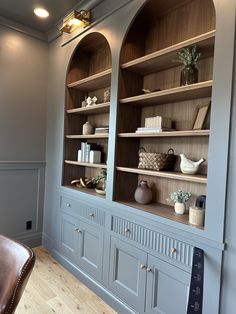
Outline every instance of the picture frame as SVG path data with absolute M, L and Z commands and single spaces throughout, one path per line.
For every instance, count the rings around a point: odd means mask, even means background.
M 209 110 L 211 103 L 212 102 L 208 102 L 208 103 L 201 105 L 198 106 L 195 113 L 193 122 L 192 127 L 193 130 L 199 130 L 203 129 L 204 124 L 206 120 L 207 114 Z

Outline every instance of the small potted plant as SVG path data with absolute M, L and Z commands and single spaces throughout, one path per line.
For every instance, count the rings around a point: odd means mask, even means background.
M 106 185 L 107 173 L 107 169 L 102 168 L 101 173 L 94 178 L 93 177 L 93 182 L 95 186 L 95 190 L 98 194 L 102 194 L 105 195 L 106 193 Z
M 175 60 L 181 63 L 185 66 L 183 70 L 181 72 L 181 76 L 180 85 L 182 86 L 191 84 L 199 82 L 198 81 L 198 70 L 196 67 L 197 62 L 201 54 L 197 50 L 197 46 L 196 45 L 189 47 L 185 48 L 177 53 L 178 60 Z
M 191 193 L 189 192 L 185 192 L 181 190 L 177 190 L 179 191 L 171 192 L 169 195 L 170 199 L 169 200 L 175 203 L 174 208 L 176 213 L 179 214 L 184 214 L 185 212 L 185 203 L 190 199 L 191 195 Z

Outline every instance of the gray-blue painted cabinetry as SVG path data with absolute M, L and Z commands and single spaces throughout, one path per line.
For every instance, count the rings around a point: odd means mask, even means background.
M 123 223 L 121 223 L 121 228 L 115 229 L 113 224 L 113 230 L 120 230 L 124 238 L 122 239 L 112 236 L 111 241 L 110 269 L 109 278 L 109 288 L 120 298 L 139 313 L 158 314 L 185 314 L 187 305 L 189 287 L 190 283 L 190 269 L 184 265 L 187 259 L 183 257 L 184 253 L 183 250 L 188 249 L 188 245 L 184 243 L 180 246 L 169 248 L 168 246 L 171 242 L 170 238 L 166 237 L 164 241 L 161 239 L 162 246 L 159 251 L 165 247 L 164 257 L 169 255 L 179 256 L 184 268 L 185 269 L 181 269 L 181 263 L 169 260 L 169 262 L 144 251 L 144 247 L 141 249 L 133 245 L 129 240 L 134 229 L 127 228 L 127 222 L 120 218 Z M 147 230 L 149 242 L 145 242 L 148 247 L 156 237 L 152 235 L 151 231 L 139 226 L 142 229 Z M 134 238 L 141 239 L 145 235 L 145 231 L 141 230 L 138 232 L 134 232 Z M 165 236 L 157 233 L 159 239 Z M 131 222 L 129 228 L 134 225 Z M 165 296 L 171 296 L 171 303 L 169 297 Z M 123 241 L 126 237 L 127 241 Z
M 83 270 L 95 279 L 100 281 L 102 277 L 103 249 L 103 243 L 104 233 L 101 227 L 97 226 L 96 222 L 98 222 L 96 215 L 96 211 L 90 208 L 87 219 L 96 221 L 94 222 L 96 223 L 88 222 L 83 218 L 87 214 L 86 205 L 80 204 L 75 201 L 66 199 L 67 213 L 63 211 L 60 211 L 59 246 L 60 253 L 74 264 Z M 77 215 L 72 213 L 77 210 Z M 80 214 L 84 216 L 80 218 Z M 63 198 L 61 204 L 63 204 Z

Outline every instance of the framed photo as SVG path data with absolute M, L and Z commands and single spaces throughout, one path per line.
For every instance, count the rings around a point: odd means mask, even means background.
M 207 114 L 210 107 L 211 102 L 208 103 L 203 105 L 198 106 L 196 112 L 193 123 L 193 125 L 192 129 L 195 130 L 201 130 L 203 128 L 204 124 L 204 123 L 206 119 Z

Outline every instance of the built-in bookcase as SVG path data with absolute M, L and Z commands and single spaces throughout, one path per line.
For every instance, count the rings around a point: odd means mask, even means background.
M 95 127 L 105 126 L 109 125 L 109 114 L 110 102 L 104 102 L 104 91 L 110 89 L 111 75 L 111 54 L 109 45 L 104 36 L 98 33 L 91 33 L 83 38 L 80 42 L 73 55 L 68 69 L 66 91 L 65 122 L 64 151 L 64 166 L 63 185 L 72 188 L 70 182 L 81 177 L 95 177 L 102 168 L 107 168 L 106 164 L 108 156 L 108 134 L 100 134 L 82 135 L 82 129 L 83 125 L 87 120 Z M 97 164 L 81 162 L 78 162 L 78 151 L 81 146 L 81 142 L 96 143 L 102 147 L 102 158 L 101 163 Z M 82 107 L 82 102 L 88 96 L 92 97 L 96 96 L 98 100 L 96 104 L 88 107 Z M 83 188 L 81 191 L 91 194 L 98 195 L 92 190 Z
M 117 123 L 117 147 L 115 201 L 171 219 L 188 224 L 188 215 L 176 215 L 167 200 L 169 193 L 181 189 L 192 193 L 191 203 L 194 203 L 197 196 L 207 193 L 207 180 L 208 150 L 210 131 L 210 121 L 209 116 L 203 130 L 193 130 L 192 126 L 197 106 L 210 102 L 213 82 L 213 62 L 215 31 L 215 13 L 212 1 L 208 0 L 170 1 L 162 1 L 150 0 L 141 10 L 133 22 L 128 32 L 122 48 L 120 62 L 120 83 L 119 103 Z M 173 171 L 154 171 L 138 169 L 138 152 L 140 147 L 144 147 L 149 152 L 155 152 L 166 153 L 169 148 L 173 148 L 176 156 L 183 152 L 190 159 L 197 160 L 203 157 L 207 160 L 196 175 L 185 175 L 180 172 L 180 160 L 178 156 Z M 202 54 L 198 63 L 199 77 L 198 83 L 180 87 L 180 74 L 183 66 L 176 62 L 177 57 L 176 53 L 183 48 L 194 45 L 198 45 L 198 49 Z M 137 128 L 143 126 L 146 117 L 151 117 L 157 115 L 172 118 L 176 131 L 172 132 L 141 134 L 134 133 Z M 153 203 L 149 205 L 140 205 L 134 201 L 134 193 L 140 179 L 147 180 L 153 191 Z M 146 94 L 141 93 L 143 88 L 153 92 Z

